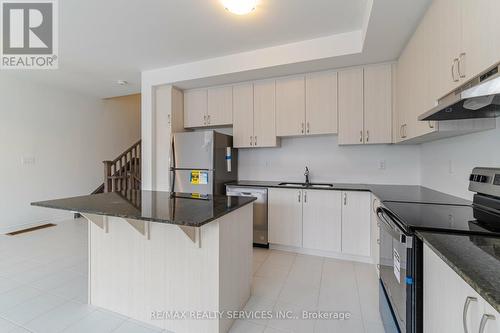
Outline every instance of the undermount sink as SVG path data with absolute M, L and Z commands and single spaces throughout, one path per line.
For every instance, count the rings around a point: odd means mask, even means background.
M 312 183 L 308 186 L 312 187 L 323 188 L 331 188 L 335 185 L 332 184 L 326 183 Z
M 307 185 L 304 183 L 288 182 L 285 182 L 277 184 L 280 186 L 288 186 L 295 187 L 299 186 L 304 187 Z
M 313 183 L 305 184 L 307 183 L 289 182 L 278 183 L 279 186 L 302 187 L 319 188 L 332 188 L 333 186 L 333 184 L 325 183 Z

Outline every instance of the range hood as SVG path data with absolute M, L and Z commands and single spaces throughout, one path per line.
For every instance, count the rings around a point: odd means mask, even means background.
M 500 116 L 500 64 L 498 64 L 484 73 L 476 77 L 454 91 L 439 100 L 437 106 L 433 108 L 429 111 L 419 116 L 417 120 L 426 121 L 434 121 L 453 120 L 483 118 L 492 118 Z

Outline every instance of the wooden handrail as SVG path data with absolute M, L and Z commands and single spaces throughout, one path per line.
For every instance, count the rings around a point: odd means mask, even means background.
M 104 192 L 111 192 L 133 190 L 140 190 L 141 186 L 141 141 L 139 140 L 115 159 L 111 161 L 103 161 L 104 167 Z

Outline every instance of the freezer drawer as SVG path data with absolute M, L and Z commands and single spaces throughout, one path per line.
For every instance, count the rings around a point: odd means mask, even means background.
M 245 196 L 258 198 L 254 201 L 253 234 L 254 244 L 258 246 L 269 246 L 268 239 L 268 194 L 266 188 L 255 188 L 245 187 L 227 186 L 226 188 L 228 196 Z
M 213 188 L 213 171 L 196 170 L 175 170 L 173 182 L 174 182 L 174 192 L 191 193 L 208 194 L 212 194 Z M 196 174 L 201 173 L 201 175 L 198 180 L 192 180 L 192 173 Z

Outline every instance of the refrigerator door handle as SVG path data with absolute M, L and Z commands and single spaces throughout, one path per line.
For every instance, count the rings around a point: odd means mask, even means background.
M 173 193 L 175 188 L 175 166 L 176 168 L 175 159 L 175 149 L 174 138 L 172 134 L 171 136 L 171 141 L 170 166 L 170 192 Z

